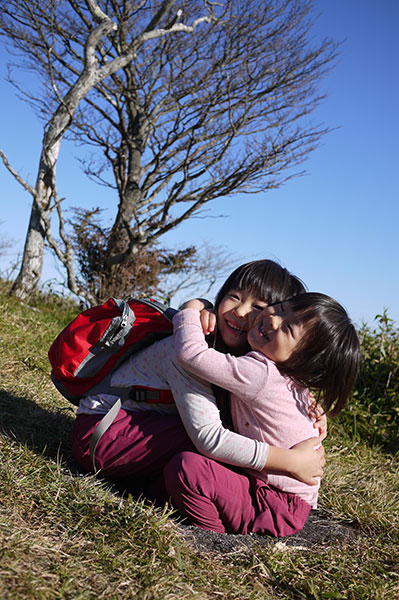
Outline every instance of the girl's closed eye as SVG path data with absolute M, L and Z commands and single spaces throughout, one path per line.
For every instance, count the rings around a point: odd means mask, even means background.
M 287 324 L 287 328 L 290 333 L 293 336 L 291 337 L 295 337 L 295 332 L 293 324 L 288 321 Z
M 262 311 L 265 307 L 266 309 L 267 304 L 262 305 L 258 304 L 254 304 L 253 307 L 255 310 Z
M 286 328 L 290 334 L 291 336 L 295 338 L 295 331 L 292 323 L 285 313 L 286 313 L 284 306 L 284 303 L 280 303 L 278 306 L 278 310 L 277 310 L 281 315 L 281 316 L 285 318 L 285 322 Z
M 231 292 L 227 294 L 226 295 L 227 298 L 231 298 L 235 300 L 239 300 L 240 298 L 239 294 L 235 292 Z

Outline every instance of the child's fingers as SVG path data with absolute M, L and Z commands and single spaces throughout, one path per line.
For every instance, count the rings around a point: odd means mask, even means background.
M 313 426 L 313 427 L 317 429 L 322 433 L 327 433 L 327 418 L 325 414 L 320 417 L 314 421 Z
M 208 310 L 207 309 L 203 309 L 200 313 L 200 319 L 202 328 L 204 335 L 207 335 L 211 333 L 215 330 L 216 324 L 216 315 Z
M 327 436 L 327 432 L 328 431 L 319 429 L 319 436 L 318 438 L 321 443 Z
M 316 404 L 309 405 L 309 416 L 315 420 L 313 427 L 319 430 L 319 435 L 322 440 L 327 436 L 327 417 L 323 409 L 320 405 Z
M 215 331 L 216 325 L 216 316 L 214 313 L 208 312 L 209 317 L 208 322 L 208 333 L 212 333 Z

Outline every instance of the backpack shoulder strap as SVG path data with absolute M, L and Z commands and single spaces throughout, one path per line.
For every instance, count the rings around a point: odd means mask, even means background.
M 94 472 L 97 472 L 95 461 L 95 454 L 96 448 L 102 436 L 109 428 L 116 418 L 122 405 L 121 398 L 118 399 L 108 412 L 104 416 L 98 424 L 92 435 L 90 443 L 90 455 L 94 468 Z

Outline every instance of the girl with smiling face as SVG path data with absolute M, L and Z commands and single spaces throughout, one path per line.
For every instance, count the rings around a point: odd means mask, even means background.
M 275 447 L 288 449 L 315 434 L 309 414 L 309 387 L 321 396 L 324 408 L 333 416 L 343 408 L 357 377 L 360 357 L 359 341 L 354 327 L 342 306 L 328 296 L 315 293 L 304 293 L 272 306 L 255 306 L 245 324 L 233 307 L 245 306 L 248 295 L 239 290 L 229 290 L 218 305 L 217 312 L 218 327 L 224 327 L 223 340 L 235 338 L 243 346 L 242 333 L 247 328 L 247 340 L 252 352 L 242 356 L 221 353 L 207 346 L 203 332 L 213 332 L 216 322 L 215 314 L 207 310 L 206 300 L 190 300 L 174 318 L 176 362 L 189 372 L 229 391 L 231 414 L 235 431 L 268 444 L 271 456 Z M 256 473 L 252 470 L 237 472 L 203 456 L 184 451 L 173 458 L 164 471 L 168 493 L 181 514 L 197 526 L 219 532 L 290 534 L 302 529 L 311 508 L 316 508 L 319 482 L 311 486 L 289 475 L 267 469 Z M 282 510 L 281 502 L 286 499 L 286 510 Z
M 248 342 L 252 350 L 261 352 L 271 360 L 276 363 L 281 363 L 289 358 L 302 336 L 304 329 L 303 324 L 293 311 L 288 302 L 264 308 L 255 320 L 253 325 L 248 334 Z

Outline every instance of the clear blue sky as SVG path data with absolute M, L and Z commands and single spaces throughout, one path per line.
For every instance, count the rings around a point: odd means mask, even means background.
M 329 96 L 313 119 L 337 129 L 322 139 L 321 144 L 304 165 L 308 175 L 292 180 L 278 190 L 269 193 L 216 201 L 208 205 L 210 215 L 226 215 L 223 219 L 192 220 L 162 240 L 169 245 L 211 242 L 225 247 L 226 253 L 237 258 L 236 264 L 259 258 L 275 258 L 304 280 L 309 289 L 330 294 L 344 304 L 357 324 L 365 320 L 371 324 L 376 314 L 387 308 L 390 317 L 399 322 L 399 193 L 398 189 L 399 91 L 399 2 L 394 0 L 315 0 L 316 10 L 321 14 L 314 34 L 344 41 L 338 65 L 322 84 Z M 43 131 L 30 109 L 16 98 L 13 89 L 4 80 L 6 56 L 1 51 L 0 85 L 2 108 L 0 119 L 0 147 L 5 151 L 14 167 L 33 185 Z M 30 212 L 30 198 L 0 164 L 1 197 L 0 238 L 8 237 L 14 240 L 13 248 L 0 261 L 0 269 L 4 271 L 23 245 Z M 114 215 L 112 200 L 93 184 L 86 182 L 73 161 L 73 149 L 66 145 L 62 147 L 58 170 L 59 191 L 71 206 L 108 207 L 110 216 Z M 47 257 L 44 279 L 54 277 L 54 260 Z

